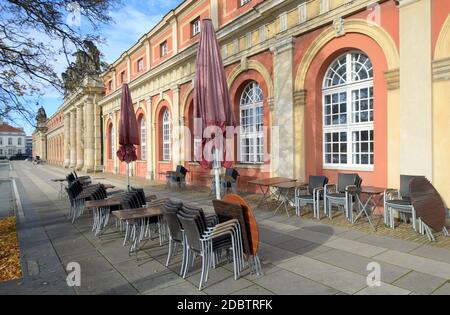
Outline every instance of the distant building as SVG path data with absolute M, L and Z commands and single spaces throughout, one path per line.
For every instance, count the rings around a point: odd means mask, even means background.
M 9 125 L 0 120 L 0 158 L 4 158 L 9 159 L 14 156 L 26 153 L 26 140 L 25 142 L 26 135 L 23 128 L 16 128 Z
M 32 136 L 27 136 L 25 142 L 26 140 L 26 155 L 31 157 L 32 155 L 33 144 L 33 140 Z

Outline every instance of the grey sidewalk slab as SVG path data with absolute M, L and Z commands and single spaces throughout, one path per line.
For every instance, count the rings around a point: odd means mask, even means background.
M 409 273 L 400 279 L 393 283 L 395 286 L 403 288 L 419 294 L 423 294 L 426 295 L 430 294 L 447 282 L 447 280 L 440 278 L 421 273 L 413 271 L 414 272 Z
M 432 247 L 425 245 L 422 246 L 410 252 L 410 254 L 443 262 L 448 263 L 450 264 L 450 251 L 446 249 Z
M 376 246 L 381 247 L 388 249 L 404 252 L 409 252 L 419 247 L 421 245 L 419 244 L 407 241 L 396 239 L 375 235 L 367 235 L 367 234 L 357 239 L 358 242 L 365 243 Z M 450 251 L 449 254 L 450 256 Z
M 357 295 L 407 295 L 411 294 L 411 292 L 407 290 L 388 284 L 382 283 L 380 287 L 367 287 L 360 291 L 355 294 Z
M 345 251 L 355 254 L 367 257 L 373 257 L 387 250 L 384 248 L 363 243 L 356 241 L 337 238 L 324 243 L 325 247 L 326 246 Z
M 368 276 L 367 266 L 375 260 L 361 256 L 338 250 L 332 250 L 316 256 L 314 258 L 321 261 L 347 270 L 352 271 L 364 276 Z M 405 275 L 409 273 L 411 270 L 403 268 L 393 265 L 386 263 L 380 262 L 381 270 L 381 281 L 387 283 L 391 283 Z
M 433 295 L 450 295 L 450 283 L 447 283 L 445 284 L 434 292 L 433 291 Z
M 338 293 L 338 290 L 331 288 L 301 276 L 285 270 L 281 270 L 281 271 L 270 274 L 263 277 L 255 281 L 258 285 L 262 287 L 267 289 L 276 294 L 289 295 L 333 295 Z
M 374 257 L 374 259 L 387 262 L 392 264 L 434 276 L 446 279 L 450 279 L 450 264 L 440 262 L 426 258 L 416 256 L 395 251 L 388 251 Z
M 350 294 L 354 294 L 366 286 L 366 277 L 353 272 L 348 271 L 319 261 L 308 257 L 297 257 L 279 265 L 279 267 L 320 283 L 324 284 L 339 291 Z

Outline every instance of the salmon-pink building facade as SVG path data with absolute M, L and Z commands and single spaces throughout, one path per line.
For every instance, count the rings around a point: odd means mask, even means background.
M 125 174 L 126 168 L 113 153 L 118 147 L 117 127 L 119 122 L 120 90 L 123 83 L 130 85 L 143 144 L 138 149 L 139 160 L 132 165 L 133 176 L 163 181 L 165 172 L 181 164 L 190 170 L 188 181 L 193 184 L 206 184 L 208 171 L 200 168 L 191 151 L 193 141 L 187 134 L 193 127 L 193 83 L 198 33 L 203 19 L 211 18 L 216 28 L 221 49 L 233 107 L 239 123 L 253 132 L 244 132 L 236 136 L 236 167 L 240 173 L 239 190 L 254 190 L 246 184 L 250 179 L 274 176 L 282 176 L 304 180 L 310 175 L 327 175 L 333 182 L 340 172 L 357 172 L 363 179 L 363 185 L 398 188 L 400 174 L 425 175 L 436 185 L 446 201 L 450 203 L 450 189 L 445 182 L 450 169 L 448 162 L 450 140 L 445 135 L 449 132 L 450 110 L 446 100 L 450 99 L 450 0 L 283 0 L 184 0 L 117 60 L 103 76 L 104 94 L 97 104 L 101 108 L 103 145 L 103 170 L 110 173 Z

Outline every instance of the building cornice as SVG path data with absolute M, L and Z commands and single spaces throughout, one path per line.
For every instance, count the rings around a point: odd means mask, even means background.
M 395 0 L 396 3 L 398 8 L 401 8 L 414 3 L 416 2 L 423 1 L 421 0 Z

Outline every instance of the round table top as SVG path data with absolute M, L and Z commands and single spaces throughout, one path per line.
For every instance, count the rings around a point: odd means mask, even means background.
M 384 193 L 386 189 L 385 188 L 369 186 L 364 186 L 360 188 L 360 193 L 368 194 L 373 195 L 383 194 Z

